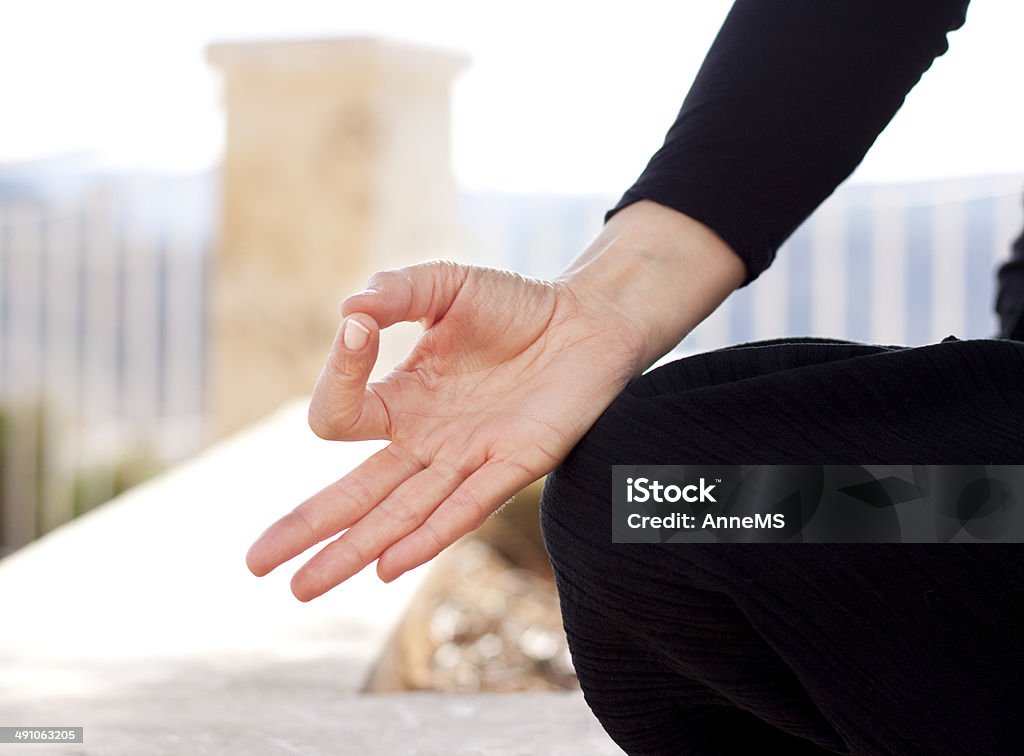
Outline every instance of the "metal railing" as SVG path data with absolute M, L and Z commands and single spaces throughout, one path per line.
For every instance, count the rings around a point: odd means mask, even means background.
M 682 343 L 681 351 L 689 354 L 747 341 L 788 336 L 812 335 L 893 344 L 925 344 L 954 334 L 960 338 L 983 338 L 994 334 L 995 269 L 1008 256 L 1011 241 L 1024 225 L 1021 204 L 1024 176 L 1014 175 L 892 185 L 853 185 L 840 188 L 781 248 L 774 264 L 755 283 L 738 291 Z M 615 197 L 507 197 L 495 195 L 464 198 L 467 227 L 465 248 L 475 251 L 484 262 L 539 276 L 553 276 L 577 254 L 600 227 L 604 212 L 615 204 Z
M 96 177 L 66 191 L 9 186 L 0 196 L 0 554 L 17 547 L 101 502 L 166 463 L 195 452 L 201 443 L 206 359 L 206 308 L 211 219 L 209 195 L 210 178 Z
M 203 441 L 207 360 L 209 282 L 216 190 L 215 176 L 93 178 L 64 193 L 6 185 L 0 173 L 0 556 L 104 500 L 162 465 L 198 451 Z M 753 285 L 739 290 L 676 350 L 682 355 L 747 341 L 791 335 L 816 335 L 884 343 L 923 344 L 953 334 L 966 339 L 994 334 L 994 272 L 1022 224 L 1020 197 L 1024 175 L 886 186 L 848 186 L 839 191 L 783 246 L 774 265 Z M 462 203 L 464 259 L 545 277 L 559 272 L 594 236 L 613 197 L 557 197 L 466 194 Z

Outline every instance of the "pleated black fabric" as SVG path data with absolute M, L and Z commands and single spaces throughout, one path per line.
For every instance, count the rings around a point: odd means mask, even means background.
M 633 380 L 546 483 L 542 500 L 542 526 L 556 578 L 570 647 L 586 700 L 610 735 L 630 754 L 1019 754 L 1024 737 L 1024 550 L 1014 545 L 886 544 L 612 544 L 611 539 L 611 465 L 616 464 L 1024 464 L 1024 344 L 1006 340 L 954 341 L 912 348 L 805 339 L 744 345 L 672 362 Z

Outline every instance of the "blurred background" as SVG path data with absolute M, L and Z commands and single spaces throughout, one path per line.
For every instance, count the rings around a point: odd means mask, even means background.
M 378 2 L 183 0 L 176 2 L 5 0 L 0 37 L 0 558 L 160 471 L 174 466 L 311 389 L 338 322 L 338 304 L 376 270 L 441 257 L 553 276 L 582 249 L 660 143 L 731 3 L 558 3 Z M 993 334 L 994 271 L 1020 227 L 1024 163 L 1015 37 L 1024 22 L 1024 6 L 980 2 L 853 177 L 794 235 L 757 285 L 742 290 L 679 346 L 679 355 L 755 339 L 808 334 L 890 343 L 922 344 L 948 336 L 983 337 Z M 377 689 L 420 687 L 499 690 L 572 686 L 572 674 L 534 516 L 498 518 L 422 593 L 396 640 L 403 663 L 378 666 Z M 416 334 L 414 326 L 388 335 L 375 376 L 391 367 Z

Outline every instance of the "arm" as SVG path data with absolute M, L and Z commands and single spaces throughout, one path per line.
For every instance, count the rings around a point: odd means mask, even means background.
M 683 213 L 715 230 L 747 265 L 747 282 L 757 277 L 771 262 L 779 246 L 853 170 L 934 59 L 947 50 L 946 33 L 963 24 L 968 0 L 737 0 L 707 56 L 662 147 L 611 214 L 639 199 L 649 199 Z
M 638 351 L 630 376 L 635 377 L 673 348 L 743 283 L 745 272 L 742 262 L 716 233 L 703 224 L 681 213 L 650 201 L 640 200 L 609 219 L 598 236 L 578 258 L 555 280 L 566 284 L 580 300 L 615 313 L 634 330 Z
M 676 344 L 738 286 L 764 269 L 784 237 L 852 168 L 933 57 L 944 49 L 944 31 L 957 22 L 952 1 L 739 0 L 717 39 L 666 142 L 587 250 L 554 281 L 541 281 L 506 271 L 436 261 L 375 274 L 366 289 L 344 300 L 344 319 L 314 393 L 309 420 L 317 434 L 332 440 L 388 439 L 389 445 L 271 526 L 248 551 L 248 567 L 260 576 L 326 539 L 331 539 L 292 578 L 294 595 L 310 601 L 377 560 L 378 575 L 387 581 L 424 562 L 479 525 L 512 494 L 557 467 L 628 382 Z M 425 330 L 407 358 L 379 381 L 366 383 L 377 354 L 380 330 L 400 321 L 420 322 Z

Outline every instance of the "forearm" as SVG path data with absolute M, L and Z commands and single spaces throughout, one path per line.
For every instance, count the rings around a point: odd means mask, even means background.
M 630 205 L 611 218 L 588 248 L 555 279 L 567 284 L 586 305 L 608 309 L 621 315 L 624 326 L 634 330 L 640 345 L 636 374 L 640 373 L 676 345 L 743 283 L 746 273 L 743 262 L 717 234 L 701 223 L 675 210 L 645 200 Z
M 934 58 L 947 50 L 946 33 L 963 23 L 967 0 L 737 0 L 708 54 L 663 145 L 615 209 L 644 198 L 684 213 L 715 230 L 746 263 L 750 281 L 768 267 L 780 245 L 856 166 Z

